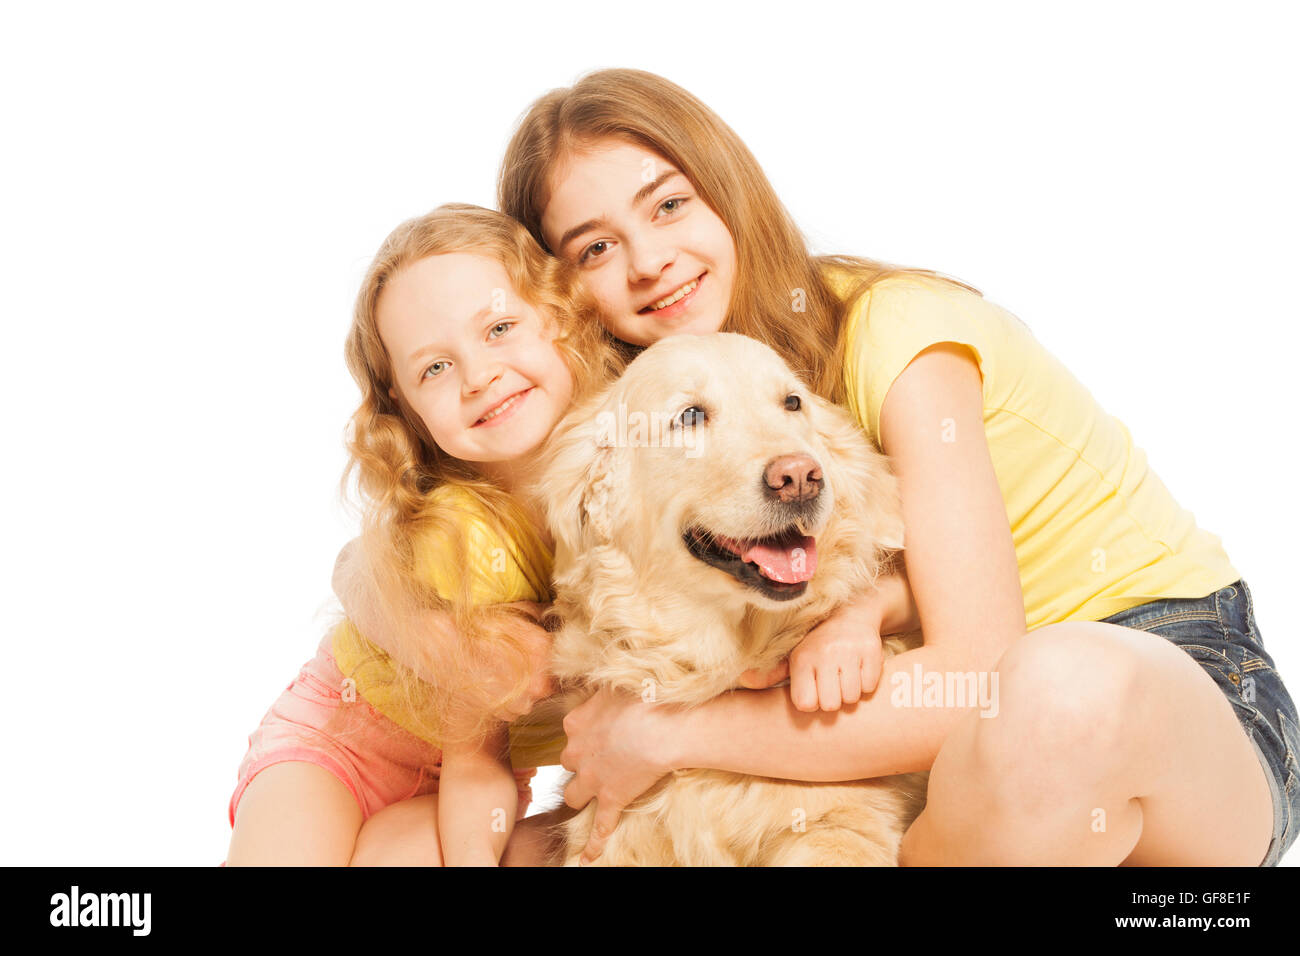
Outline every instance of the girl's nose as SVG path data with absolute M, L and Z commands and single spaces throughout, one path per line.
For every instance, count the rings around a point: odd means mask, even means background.
M 475 394 L 486 389 L 497 379 L 501 376 L 501 366 L 494 362 L 482 362 L 466 369 L 463 379 L 464 386 L 463 390 L 465 394 Z
M 675 260 L 677 250 L 669 244 L 642 242 L 633 245 L 629 259 L 629 281 L 634 282 L 658 278 Z

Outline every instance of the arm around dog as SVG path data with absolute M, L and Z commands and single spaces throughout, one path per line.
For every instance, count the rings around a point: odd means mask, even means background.
M 366 556 L 360 539 L 354 539 L 345 545 L 337 557 L 332 579 L 332 586 L 347 617 L 367 640 L 391 655 L 397 656 L 400 662 L 423 680 L 430 681 L 440 668 L 438 649 L 454 647 L 455 630 L 451 615 L 435 611 L 408 610 L 406 622 L 395 623 L 372 586 L 365 566 Z M 410 653 L 399 653 L 405 643 L 396 639 L 395 632 L 399 626 L 417 628 L 430 635 L 430 640 L 420 642 L 418 660 Z
M 930 347 L 915 357 L 891 387 L 881 412 L 881 443 L 893 462 L 899 481 L 907 546 L 904 552 L 908 580 L 925 637 L 925 646 L 885 662 L 879 692 L 835 720 L 796 718 L 787 703 L 764 694 L 735 696 L 718 702 L 718 726 L 710 728 L 715 716 L 694 715 L 704 726 L 681 737 L 704 745 L 702 752 L 681 757 L 708 757 L 714 746 L 736 746 L 726 708 L 737 711 L 730 718 L 753 719 L 774 732 L 775 740 L 750 726 L 738 739 L 758 741 L 765 753 L 763 770 L 733 765 L 745 758 L 739 751 L 697 765 L 808 779 L 841 779 L 928 768 L 963 708 L 908 706 L 907 685 L 916 673 L 990 672 L 1011 642 L 1025 633 L 1025 615 L 1017 562 L 1005 508 L 984 433 L 980 370 L 966 348 L 949 343 Z M 818 764 L 834 777 L 816 775 Z
M 791 705 L 768 692 L 719 699 L 715 714 L 692 714 L 699 726 L 679 738 L 689 749 L 678 756 L 692 765 L 805 779 L 844 779 L 928 768 L 964 708 L 908 706 L 916 673 L 988 673 L 1011 643 L 1025 633 L 1025 616 L 1017 561 L 1001 491 L 991 462 L 983 425 L 983 398 L 979 368 L 966 348 L 949 343 L 932 346 L 915 357 L 891 387 L 881 412 L 881 443 L 892 460 L 899 479 L 907 546 L 904 552 L 908 580 L 925 638 L 925 646 L 886 661 L 877 693 L 834 720 L 796 717 Z M 765 769 L 740 765 L 746 740 L 755 741 Z M 690 753 L 692 742 L 702 746 L 698 753 Z M 753 720 L 765 729 L 755 733 Z
M 881 440 L 898 473 L 907 539 L 906 568 L 926 644 L 885 661 L 878 693 L 836 713 L 802 713 L 793 706 L 785 688 L 730 693 L 688 711 L 601 694 L 570 715 L 565 765 L 578 773 L 565 796 L 572 807 L 599 796 L 597 834 L 611 828 L 620 810 L 658 778 L 652 774 L 693 767 L 812 781 L 847 780 L 928 769 L 954 725 L 971 708 L 911 706 L 921 695 L 896 694 L 919 674 L 990 672 L 1007 647 L 1025 632 L 1025 615 L 1017 562 L 1005 508 L 984 435 L 981 375 L 969 352 L 954 344 L 941 344 L 920 352 L 894 382 L 881 413 Z
M 437 676 L 461 640 L 451 613 L 427 609 L 406 608 L 399 611 L 381 603 L 365 567 L 365 555 L 359 538 L 344 546 L 337 559 L 332 579 L 332 586 L 348 618 L 365 638 L 427 682 L 437 684 Z M 532 649 L 535 661 L 533 681 L 496 716 L 500 720 L 511 721 L 529 712 L 534 704 L 551 693 L 553 688 L 546 663 L 552 638 L 540 624 L 532 625 L 521 621 L 509 624 Z M 525 611 L 536 623 L 546 606 L 531 601 L 515 601 L 504 605 Z M 427 640 L 411 641 L 398 639 L 398 633 L 427 635 Z M 482 680 L 491 681 L 494 675 L 484 674 Z

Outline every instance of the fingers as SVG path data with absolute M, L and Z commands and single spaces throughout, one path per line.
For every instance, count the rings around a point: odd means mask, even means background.
M 801 712 L 832 711 L 857 703 L 863 696 L 873 693 L 879 684 L 883 660 L 882 644 L 877 635 L 845 634 L 829 630 L 823 625 L 809 633 L 789 656 L 790 691 L 792 704 Z
M 878 642 L 867 647 L 864 651 L 861 668 L 861 691 L 864 695 L 873 693 L 878 686 L 883 666 L 883 646 Z
M 563 717 L 562 725 L 567 738 L 566 745 L 560 755 L 560 765 L 574 775 L 565 786 L 564 794 L 566 804 L 576 810 L 583 808 L 595 797 L 595 789 L 579 771 L 579 759 L 581 755 L 574 743 L 584 725 L 581 717 L 582 705 Z
M 819 707 L 824 711 L 837 711 L 841 704 L 840 670 L 836 664 L 817 669 L 817 691 Z
M 864 693 L 864 666 L 858 661 L 847 667 L 836 663 L 816 665 L 810 663 L 802 664 L 796 661 L 792 666 L 790 688 L 792 704 L 801 712 L 813 712 L 819 710 L 833 712 L 844 706 L 858 702 Z M 878 671 L 870 676 L 873 682 L 878 681 Z
M 791 700 L 796 709 L 802 712 L 812 712 L 817 710 L 819 705 L 819 694 L 816 670 L 810 660 L 796 653 L 790 657 L 790 690 Z
M 576 774 L 567 784 L 564 791 L 565 804 L 576 810 L 582 809 L 595 798 L 595 790 L 581 774 Z M 576 769 L 577 763 L 567 747 L 561 754 L 561 765 L 571 772 Z
M 862 695 L 862 667 L 859 665 L 837 670 L 838 684 L 833 695 L 837 698 L 835 707 L 856 703 Z
M 515 626 L 515 634 L 521 641 L 527 654 L 530 673 L 528 684 L 512 703 L 521 711 L 520 716 L 531 711 L 536 704 L 556 693 L 556 680 L 550 669 L 550 657 L 554 635 L 535 624 L 521 622 Z M 543 607 L 530 602 L 517 602 L 516 606 Z
M 615 802 L 611 802 L 609 796 L 597 800 L 597 811 L 590 835 L 580 858 L 580 864 L 589 864 L 598 858 L 604 850 L 607 841 L 617 823 L 623 807 Z

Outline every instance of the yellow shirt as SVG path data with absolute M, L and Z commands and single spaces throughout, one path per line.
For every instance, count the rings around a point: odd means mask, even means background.
M 1028 630 L 1066 620 L 1097 620 L 1157 598 L 1200 598 L 1240 578 L 1217 537 L 1197 527 L 1192 514 L 1181 508 L 1148 464 L 1123 424 L 1105 411 L 1063 365 L 1047 352 L 1019 319 L 968 290 L 925 276 L 898 276 L 878 281 L 846 317 L 845 381 L 849 408 L 878 443 L 881 407 L 894 380 L 921 351 L 936 343 L 955 342 L 971 349 L 982 373 L 985 434 L 1010 523 L 1019 568 Z M 844 277 L 832 271 L 829 279 L 841 294 L 848 287 Z
M 455 543 L 434 536 L 419 542 L 416 556 L 418 572 L 444 600 L 458 593 L 461 573 L 469 573 L 473 600 L 483 605 L 525 601 L 549 603 L 554 556 L 537 536 L 521 542 L 500 540 L 489 528 L 480 505 L 469 493 L 453 486 L 440 486 L 429 497 L 432 505 L 449 509 L 463 518 L 467 539 L 466 564 L 462 568 Z M 334 631 L 331 649 L 341 673 L 355 676 L 357 693 L 383 715 L 408 731 L 421 736 L 418 726 L 391 691 L 391 670 L 383 651 L 365 639 L 350 621 L 344 621 Z M 557 763 L 565 742 L 562 727 L 554 720 L 548 724 L 530 723 L 527 718 L 510 724 L 511 760 L 516 769 Z

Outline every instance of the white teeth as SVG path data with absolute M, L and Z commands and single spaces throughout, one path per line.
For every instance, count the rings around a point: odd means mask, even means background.
M 698 279 L 690 282 L 680 288 L 673 294 L 652 304 L 650 308 L 655 311 L 660 310 L 676 302 L 694 290 L 698 283 Z
M 522 397 L 524 392 L 514 396 L 481 418 L 476 424 L 480 424 L 489 420 L 499 415 L 510 408 Z

